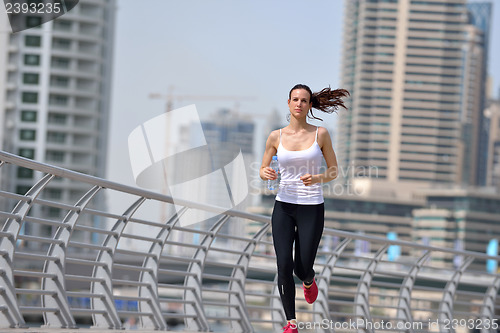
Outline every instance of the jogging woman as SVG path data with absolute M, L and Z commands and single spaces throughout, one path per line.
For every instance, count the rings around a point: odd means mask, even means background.
M 289 94 L 288 104 L 290 113 L 288 126 L 272 132 L 268 137 L 259 176 L 264 180 L 274 180 L 279 175 L 269 166 L 273 156 L 277 154 L 281 179 L 272 215 L 272 236 L 277 259 L 278 281 L 279 292 L 286 316 L 287 324 L 284 328 L 285 333 L 298 333 L 295 312 L 295 286 L 293 272 L 302 281 L 305 299 L 310 305 L 316 300 L 318 293 L 313 266 L 324 227 L 324 202 L 322 184 L 337 178 L 337 162 L 329 133 L 325 128 L 313 126 L 306 121 L 308 117 L 318 119 L 313 113 L 312 108 L 328 113 L 334 112 L 340 107 L 346 108 L 342 99 L 350 94 L 343 89 L 332 90 L 328 87 L 314 94 L 307 85 L 298 84 L 292 88 Z M 326 163 L 326 170 L 321 172 L 323 158 Z M 295 256 L 291 253 L 295 242 Z

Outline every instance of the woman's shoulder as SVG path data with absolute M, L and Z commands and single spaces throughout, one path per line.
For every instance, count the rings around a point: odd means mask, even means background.
M 319 137 L 324 136 L 329 136 L 329 131 L 324 127 L 318 126 L 318 135 Z
M 280 134 L 281 129 L 275 129 L 277 130 L 273 130 L 269 135 L 269 138 L 278 138 Z
M 272 145 L 277 147 L 278 143 L 279 145 L 280 129 L 276 129 L 278 130 L 274 130 L 269 134 L 268 138 L 268 142 L 274 144 Z
M 330 142 L 331 144 L 331 138 L 328 130 L 324 127 L 322 127 L 318 126 L 318 143 L 321 147 L 326 142 Z

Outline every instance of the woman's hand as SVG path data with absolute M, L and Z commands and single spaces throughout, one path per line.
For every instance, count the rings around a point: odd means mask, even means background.
M 309 186 L 314 184 L 320 182 L 320 181 L 317 176 L 317 175 L 306 174 L 302 176 L 301 175 L 300 179 L 303 183 L 305 186 Z
M 261 171 L 261 178 L 265 180 L 274 180 L 278 178 L 276 171 L 269 167 L 263 167 Z

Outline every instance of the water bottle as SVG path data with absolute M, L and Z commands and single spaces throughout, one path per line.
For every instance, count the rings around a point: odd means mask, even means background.
M 276 172 L 277 176 L 279 172 L 279 164 L 277 158 L 277 156 L 273 156 L 270 164 L 270 168 L 271 168 Z M 268 189 L 274 191 L 272 190 L 276 190 L 278 188 L 279 182 L 278 178 L 274 180 L 268 180 Z

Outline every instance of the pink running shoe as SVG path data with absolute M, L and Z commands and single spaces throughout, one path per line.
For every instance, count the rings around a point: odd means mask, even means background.
M 314 279 L 312 285 L 308 288 L 307 288 L 303 286 L 305 300 L 310 304 L 314 303 L 317 298 L 318 294 L 318 289 L 315 281 Z
M 298 333 L 297 325 L 291 324 L 293 323 L 289 323 L 284 327 L 283 328 L 283 333 Z

